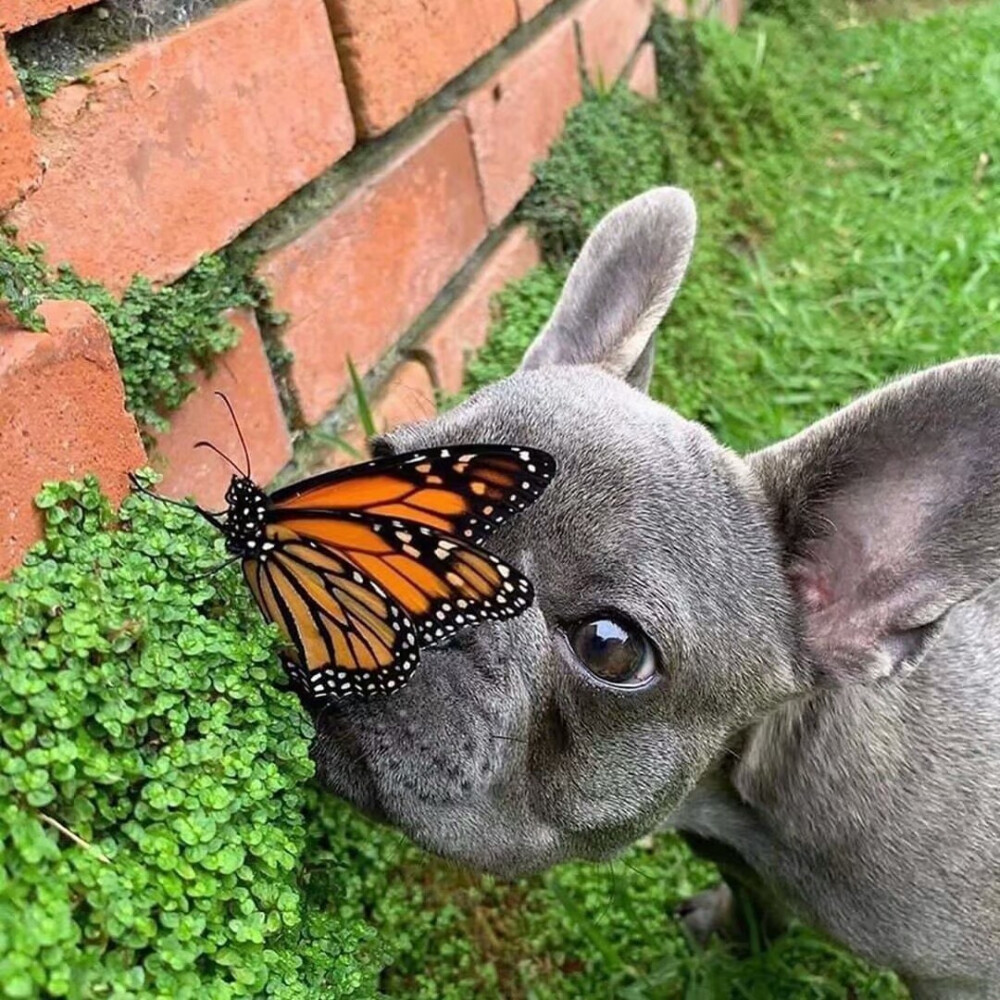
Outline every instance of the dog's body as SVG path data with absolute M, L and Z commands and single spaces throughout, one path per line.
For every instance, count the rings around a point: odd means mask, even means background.
M 679 284 L 693 244 L 694 209 L 684 192 L 664 188 L 627 203 L 601 223 L 580 256 L 555 315 L 526 357 L 522 371 L 431 423 L 400 429 L 381 446 L 393 450 L 482 441 L 536 446 L 552 452 L 560 470 L 545 497 L 499 532 L 490 546 L 534 580 L 537 602 L 521 619 L 467 630 L 446 647 L 423 651 L 423 665 L 406 689 L 391 698 L 339 705 L 319 715 L 315 757 L 329 787 L 402 828 L 427 848 L 476 866 L 515 874 L 575 857 L 603 858 L 665 822 L 721 848 L 753 887 L 866 956 L 901 972 L 918 998 L 1000 997 L 1000 583 L 1000 383 L 1000 357 L 958 362 L 894 383 L 789 440 L 743 460 L 719 446 L 705 430 L 646 398 L 653 335 Z M 608 679 L 608 648 L 646 672 Z M 579 644 L 611 621 L 627 645 Z

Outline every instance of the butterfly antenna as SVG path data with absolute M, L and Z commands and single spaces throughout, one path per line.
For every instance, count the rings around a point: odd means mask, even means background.
M 250 457 L 248 448 L 233 407 L 225 394 L 217 390 L 215 394 L 220 397 L 229 411 L 241 445 L 243 450 L 246 466 L 246 478 L 252 478 Z
M 136 476 L 132 473 L 128 473 L 128 478 L 133 488 L 138 492 L 152 499 L 174 506 L 189 510 L 198 510 L 197 506 L 160 495 L 143 486 Z
M 206 440 L 202 440 L 195 443 L 194 448 L 199 448 L 206 447 L 212 450 L 231 466 L 240 476 L 249 478 L 247 474 L 228 456 L 212 443 Z

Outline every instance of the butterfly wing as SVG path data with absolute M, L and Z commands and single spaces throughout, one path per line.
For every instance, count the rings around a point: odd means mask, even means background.
M 549 454 L 536 449 L 495 445 L 474 445 L 431 449 L 390 456 L 316 476 L 278 491 L 270 496 L 271 508 L 283 511 L 363 512 L 376 517 L 407 520 L 477 545 L 494 528 L 538 498 L 555 474 L 555 463 Z
M 292 648 L 285 663 L 294 681 L 314 698 L 390 693 L 403 685 L 419 661 L 415 626 L 396 601 L 332 548 L 307 541 L 286 528 L 269 525 L 266 534 L 272 548 L 258 558 L 243 560 L 243 571 L 251 592 L 265 616 L 278 625 Z
M 247 582 L 265 616 L 280 626 L 293 650 L 288 666 L 293 678 L 315 698 L 398 691 L 419 661 L 418 646 L 440 642 L 465 625 L 517 615 L 533 602 L 532 587 L 516 570 L 476 547 L 489 531 L 536 500 L 556 472 L 552 457 L 535 449 L 482 445 L 434 449 L 391 456 L 296 483 L 267 497 L 263 543 L 243 564 Z
M 460 628 L 485 621 L 508 618 L 525 610 L 534 599 L 531 584 L 516 570 L 489 553 L 422 525 L 353 511 L 343 515 L 283 509 L 267 512 L 271 525 L 292 533 L 312 549 L 346 562 L 369 582 L 377 595 L 385 595 L 414 625 L 420 645 L 442 641 Z

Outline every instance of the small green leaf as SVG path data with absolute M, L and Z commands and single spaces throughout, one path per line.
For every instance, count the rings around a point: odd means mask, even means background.
M 347 365 L 357 408 L 359 422 L 365 435 L 369 437 L 375 436 L 377 432 L 374 419 L 364 387 L 352 360 L 348 356 Z

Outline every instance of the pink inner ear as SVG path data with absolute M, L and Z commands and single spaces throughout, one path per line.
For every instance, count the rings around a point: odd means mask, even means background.
M 833 600 L 833 590 L 828 576 L 813 564 L 800 563 L 791 567 L 788 572 L 788 578 L 795 594 L 808 611 L 820 611 L 829 606 Z
M 822 673 L 830 680 L 846 682 L 864 675 L 866 662 L 873 651 L 877 640 L 864 609 L 859 605 L 856 594 L 843 590 L 851 581 L 840 580 L 833 574 L 844 567 L 831 567 L 821 561 L 795 563 L 788 569 L 788 579 L 794 594 L 804 612 L 804 639 Z
M 880 653 L 880 644 L 891 632 L 890 605 L 898 585 L 885 571 L 872 566 L 872 552 L 866 548 L 861 537 L 841 531 L 837 536 L 813 543 L 810 554 L 792 565 L 788 571 L 789 583 L 804 612 L 803 637 L 821 670 L 829 679 L 842 682 L 883 675 L 889 671 L 888 661 Z

